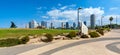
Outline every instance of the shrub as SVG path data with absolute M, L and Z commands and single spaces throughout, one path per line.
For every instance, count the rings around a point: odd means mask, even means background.
M 82 35 L 81 38 L 89 38 L 89 36 L 87 35 Z
M 25 44 L 31 39 L 27 36 L 21 36 L 23 37 L 19 37 L 20 42 L 21 44 Z
M 44 42 L 49 42 L 53 41 L 53 35 L 51 34 L 47 34 L 44 36 L 44 39 L 40 39 Z
M 97 29 L 96 31 L 102 35 L 104 35 L 104 29 Z
M 18 38 L 8 38 L 4 39 L 0 39 L 0 47 L 7 47 L 16 45 L 20 44 L 20 42 Z
M 106 29 L 108 32 L 111 31 L 110 28 L 106 28 Z
M 70 32 L 66 37 L 70 38 L 71 39 L 74 37 L 76 37 L 76 32 Z
M 89 34 L 91 38 L 101 37 L 100 36 L 97 32 L 96 32 L 90 32 Z

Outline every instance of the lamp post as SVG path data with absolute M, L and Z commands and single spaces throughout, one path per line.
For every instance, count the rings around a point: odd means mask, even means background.
M 81 31 L 80 27 L 79 16 L 79 10 L 83 9 L 82 8 L 78 8 L 78 34 L 79 32 L 78 36 L 80 33 L 80 29 Z
M 116 17 L 116 30 L 117 28 L 117 15 Z
M 103 17 L 102 15 L 101 20 L 101 27 L 102 29 L 103 21 L 104 15 Z

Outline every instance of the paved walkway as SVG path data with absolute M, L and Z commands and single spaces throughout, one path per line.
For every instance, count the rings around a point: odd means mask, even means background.
M 12 55 L 17 55 L 15 54 L 20 55 L 120 55 L 120 33 L 119 35 L 120 31 L 120 30 L 111 30 L 113 31 L 106 34 L 106 35 L 99 38 L 89 39 L 72 40 L 56 41 L 58 42 L 43 45 L 41 44 L 37 47 L 36 48 L 32 48 L 28 46 L 19 48 L 19 49 L 14 52 L 18 52 L 17 53 Z M 19 52 L 21 49 L 24 50 L 26 48 L 28 49 L 24 51 Z M 4 55 L 6 54 L 1 54 L 1 52 L 0 53 L 0 55 Z M 15 49 L 18 49 L 16 48 L 12 47 Z M 9 51 L 12 49 L 7 50 Z M 1 49 L 0 51 L 3 51 Z M 7 54 L 7 51 L 6 52 Z
M 16 55 L 23 52 L 31 50 L 37 48 L 41 47 L 55 43 L 56 42 L 51 42 L 53 43 L 39 43 L 33 44 L 21 45 L 10 47 L 8 47 L 0 48 L 0 55 Z

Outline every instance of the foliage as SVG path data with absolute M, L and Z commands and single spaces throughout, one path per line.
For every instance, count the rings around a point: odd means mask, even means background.
M 40 39 L 44 42 L 49 42 L 53 41 L 53 35 L 51 34 L 47 34 L 45 35 L 46 39 Z
M 87 35 L 82 35 L 81 38 L 89 38 L 89 36 Z
M 57 35 L 63 33 L 68 33 L 72 31 L 78 31 L 76 30 L 68 30 L 54 29 L 0 29 L 0 38 L 4 38 L 15 37 L 25 36 L 30 35 L 34 36 L 35 35 L 42 35 L 44 33 L 49 33 L 53 35 Z
M 102 35 L 104 35 L 104 29 L 97 29 L 96 31 Z
M 109 20 L 112 21 L 113 19 L 113 17 L 110 17 Z
M 73 39 L 71 38 L 76 37 L 76 32 L 73 31 L 69 33 L 66 37 Z
M 0 39 L 0 47 L 6 47 L 13 46 L 21 44 L 25 44 L 29 41 L 29 37 L 27 36 L 22 36 L 24 37 L 17 38 L 13 37 L 15 38 L 11 37 L 13 38 L 8 38 Z
M 106 28 L 106 29 L 108 32 L 111 31 L 110 28 Z
M 16 45 L 20 44 L 20 42 L 18 38 L 8 38 L 4 39 L 0 39 L 0 47 L 7 47 Z
M 111 23 L 113 19 L 113 17 L 111 17 L 109 18 L 110 22 L 110 28 L 112 28 Z
M 25 44 L 31 39 L 27 36 L 22 36 L 20 37 L 19 38 L 21 44 Z
M 100 37 L 100 35 L 96 32 L 90 32 L 89 34 L 91 37 L 92 38 Z

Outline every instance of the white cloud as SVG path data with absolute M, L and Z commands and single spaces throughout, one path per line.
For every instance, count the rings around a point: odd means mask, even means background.
M 67 8 L 67 6 L 64 6 L 59 9 L 62 9 L 63 10 Z
M 69 10 L 65 9 L 67 10 L 54 9 L 53 10 L 46 12 L 48 13 L 46 14 L 52 18 L 56 19 L 56 20 L 60 19 L 64 20 L 73 21 L 77 20 L 77 10 L 71 9 L 73 10 Z M 80 13 L 81 15 L 80 16 L 83 20 L 86 16 L 88 18 L 84 20 L 88 20 L 91 14 L 95 14 L 97 19 L 99 19 L 104 13 L 103 9 L 102 11 L 100 7 L 96 8 L 89 7 L 91 8 L 84 8 L 83 11 L 82 9 Z
M 50 18 L 47 16 L 42 16 L 42 18 Z
M 109 9 L 111 10 L 118 10 L 120 8 L 116 7 L 112 7 L 112 8 Z
M 91 14 L 95 14 L 96 18 L 96 20 L 100 19 L 103 14 L 104 14 L 104 9 L 103 11 L 101 7 L 95 8 L 89 7 L 91 8 L 87 8 L 83 9 L 82 14 L 83 18 L 86 17 L 90 17 Z
M 66 21 L 76 20 L 77 16 L 77 11 L 75 10 L 67 10 L 63 11 L 59 10 L 55 9 L 57 10 L 52 10 L 47 13 L 50 17 L 56 20 L 68 20 Z
M 48 21 L 52 21 L 55 22 L 56 26 L 59 22 L 59 24 L 62 22 L 76 22 L 77 24 L 77 9 L 74 7 L 77 5 L 72 4 L 74 5 L 65 6 L 55 9 L 57 8 L 55 8 L 47 12 L 46 15 L 44 16 L 43 17 L 46 18 L 45 16 L 46 16 L 50 18 Z M 87 25 L 91 24 L 89 23 L 88 22 L 90 22 L 90 17 L 91 14 L 95 14 L 96 18 L 96 20 L 101 20 L 100 19 L 103 14 L 104 14 L 104 10 L 100 7 L 95 8 L 89 7 L 90 8 L 85 8 L 82 10 L 80 10 L 80 17 L 83 21 L 87 21 L 87 23 L 89 24 Z M 98 21 L 96 21 L 96 22 L 97 22 Z

